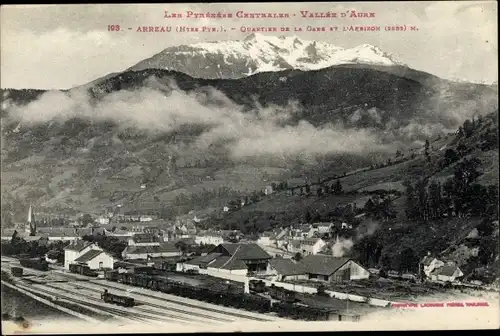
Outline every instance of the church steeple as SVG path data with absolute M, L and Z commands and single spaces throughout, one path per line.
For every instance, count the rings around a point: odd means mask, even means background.
M 36 233 L 36 224 L 35 220 L 34 211 L 32 206 L 31 203 L 28 212 L 27 224 L 25 230 L 26 232 L 30 234 L 30 236 L 34 236 Z

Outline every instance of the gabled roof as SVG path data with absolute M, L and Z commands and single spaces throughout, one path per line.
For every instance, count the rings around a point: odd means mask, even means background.
M 275 258 L 270 260 L 270 264 L 279 274 L 284 275 L 297 275 L 306 274 L 306 270 L 304 268 L 302 264 L 296 263 L 293 260 L 289 259 L 279 258 Z
M 143 233 L 139 234 L 135 234 L 132 238 L 135 243 L 154 243 L 159 241 L 158 237 L 155 236 L 151 234 L 146 233 Z
M 93 243 L 81 240 L 77 240 L 79 241 L 74 241 L 63 249 L 66 250 L 67 250 L 79 252 L 81 251 L 92 244 Z
M 91 250 L 89 251 L 76 259 L 75 258 L 75 262 L 80 262 L 84 263 L 89 261 L 93 259 L 103 253 L 105 253 L 101 250 Z
M 426 256 L 422 259 L 421 263 L 426 266 L 429 266 L 434 259 L 436 259 L 435 257 L 431 256 Z
M 127 246 L 123 252 L 126 254 L 139 254 L 160 253 L 175 252 L 179 252 L 179 249 L 173 243 L 169 242 L 166 243 L 162 243 L 161 242 L 159 246 Z
M 317 254 L 315 255 L 308 255 L 301 259 L 300 264 L 303 266 L 307 273 L 313 274 L 326 275 L 328 276 L 332 274 L 338 269 L 352 259 L 348 258 L 343 258 L 335 257 L 327 255 L 321 255 Z
M 221 253 L 211 253 L 204 256 L 200 256 L 193 259 L 185 263 L 192 265 L 196 265 L 207 264 L 213 261 L 222 255 Z
M 235 258 L 226 256 L 221 256 L 216 259 L 207 265 L 207 267 L 230 270 L 245 270 L 248 268 L 247 267 L 244 262 Z
M 456 264 L 452 264 L 450 265 L 445 265 L 437 270 L 438 271 L 437 274 L 451 277 L 457 270 L 458 269 L 459 271 L 459 269 Z
M 264 250 L 258 245 L 254 243 L 247 243 L 249 244 L 241 243 L 225 243 L 220 245 L 232 256 L 237 253 L 236 259 L 244 260 L 265 259 L 271 259 L 272 257 Z

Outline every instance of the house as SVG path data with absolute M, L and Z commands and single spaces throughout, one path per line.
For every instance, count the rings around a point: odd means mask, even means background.
M 225 243 L 219 245 L 210 252 L 222 254 L 207 267 L 218 268 L 214 266 L 224 265 L 224 267 L 242 267 L 242 263 L 234 261 L 239 259 L 246 267 L 249 273 L 267 273 L 269 270 L 269 260 L 273 258 L 258 245 L 254 243 Z M 223 264 L 221 260 L 226 260 Z
M 269 185 L 265 187 L 263 191 L 265 195 L 269 195 L 273 193 L 274 191 L 272 186 L 270 185 Z
M 170 257 L 181 256 L 182 252 L 177 248 L 173 242 L 164 242 L 157 245 L 136 246 L 136 245 L 131 246 L 127 246 L 122 253 L 123 259 L 128 260 L 133 260 L 153 258 L 160 257 Z
M 303 255 L 316 254 L 326 245 L 326 242 L 320 238 L 308 238 L 301 241 L 301 247 Z
M 110 224 L 110 218 L 105 216 L 99 216 L 96 220 L 97 223 L 101 225 L 106 225 Z
M 274 233 L 270 231 L 267 231 L 262 233 L 257 241 L 257 244 L 261 245 L 268 246 L 272 244 L 275 237 Z
M 201 233 L 196 235 L 195 239 L 194 239 L 196 244 L 201 245 L 201 244 L 208 245 L 214 245 L 216 246 L 223 243 L 223 239 L 222 236 L 213 232 L 204 232 L 206 233 Z
M 81 240 L 73 240 L 69 245 L 64 248 L 64 267 L 69 270 L 69 265 L 75 262 L 76 259 L 85 254 L 91 250 L 96 250 L 103 251 L 97 244 Z
M 305 269 L 309 279 L 330 282 L 339 282 L 353 280 L 366 279 L 370 277 L 370 272 L 364 267 L 349 258 L 342 258 L 318 254 L 314 255 L 310 254 L 301 259 L 300 263 Z
M 143 234 L 135 234 L 131 237 L 129 238 L 128 243 L 129 246 L 159 246 L 160 244 L 160 239 L 156 236 L 151 234 L 145 233 L 141 233 Z
M 187 261 L 183 263 L 183 270 L 187 270 L 194 269 L 194 270 L 207 269 L 208 265 L 223 254 L 220 253 L 210 253 L 204 256 L 199 256 L 193 259 Z
M 92 249 L 87 252 L 74 260 L 74 263 L 81 264 L 88 266 L 91 270 L 113 269 L 114 265 L 114 257 L 107 253 L 102 250 L 96 249 Z
M 421 267 L 421 269 L 426 276 L 430 278 L 430 275 L 434 270 L 444 266 L 444 262 L 436 258 L 431 256 L 429 252 L 428 255 L 424 257 L 420 263 Z
M 452 262 L 434 270 L 430 273 L 430 276 L 431 280 L 436 280 L 446 282 L 454 282 L 460 278 L 464 276 L 464 274 L 462 271 L 455 263 Z
M 298 280 L 307 280 L 308 276 L 302 264 L 296 262 L 291 259 L 278 258 L 274 258 L 269 261 L 270 267 L 270 274 L 275 275 L 277 281 Z

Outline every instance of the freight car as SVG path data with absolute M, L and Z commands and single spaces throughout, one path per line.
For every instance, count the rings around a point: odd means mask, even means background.
M 24 267 L 31 268 L 41 271 L 48 271 L 49 269 L 48 263 L 44 260 L 35 258 L 36 259 L 21 259 L 20 261 L 20 265 Z
M 11 274 L 15 277 L 22 277 L 23 275 L 23 268 L 19 267 L 12 267 L 11 270 Z
M 275 297 L 281 298 L 279 302 L 271 303 L 271 300 L 259 295 L 251 293 L 249 294 L 231 290 L 230 286 L 218 286 L 218 288 L 213 288 L 202 285 L 195 286 L 185 283 L 174 281 L 169 278 L 146 274 L 119 273 L 115 270 L 105 272 L 105 278 L 110 281 L 119 282 L 130 285 L 140 287 L 197 300 L 211 303 L 221 305 L 263 313 L 276 312 L 278 315 L 295 319 L 316 320 L 324 321 L 332 319 L 332 312 L 327 309 L 317 308 L 296 304 L 295 292 L 274 286 L 268 287 Z
M 115 304 L 127 307 L 132 307 L 136 304 L 134 298 L 127 297 L 125 296 L 121 296 L 109 293 L 107 289 L 105 289 L 103 294 L 102 292 L 101 297 L 101 298 L 104 302 L 109 303 Z
M 74 264 L 70 264 L 69 267 L 70 272 L 78 274 L 92 277 L 96 277 L 98 276 L 97 272 L 94 271 L 90 269 L 90 267 L 86 265 Z

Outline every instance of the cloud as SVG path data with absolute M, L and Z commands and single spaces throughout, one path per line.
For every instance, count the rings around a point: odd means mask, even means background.
M 354 130 L 346 129 L 340 124 L 332 124 L 316 127 L 306 121 L 302 120 L 297 123 L 290 123 L 291 117 L 300 112 L 301 108 L 296 102 L 291 102 L 286 106 L 256 107 L 249 111 L 236 104 L 219 91 L 209 87 L 201 88 L 195 92 L 187 93 L 181 90 L 171 80 L 161 80 L 151 77 L 141 89 L 130 91 L 124 90 L 111 93 L 94 102 L 84 90 L 72 90 L 68 92 L 50 91 L 42 95 L 39 99 L 24 106 L 9 106 L 8 111 L 10 118 L 20 121 L 23 126 L 55 121 L 60 122 L 76 117 L 99 121 L 112 120 L 122 128 L 132 127 L 152 132 L 169 132 L 177 130 L 186 125 L 204 126 L 194 145 L 199 149 L 207 149 L 212 146 L 224 146 L 235 160 L 257 157 L 276 157 L 287 160 L 300 156 L 313 158 L 318 155 L 345 153 L 361 153 L 383 148 L 376 135 L 367 130 Z

